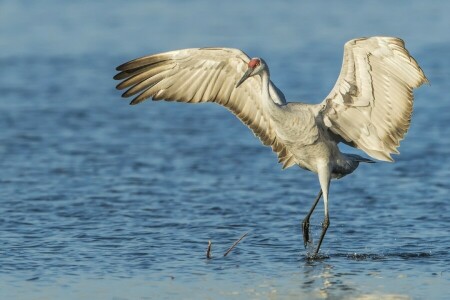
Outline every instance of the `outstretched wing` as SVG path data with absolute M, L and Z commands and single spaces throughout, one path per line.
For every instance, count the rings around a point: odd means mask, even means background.
M 248 126 L 264 145 L 271 146 L 274 152 L 276 152 L 284 168 L 291 166 L 295 163 L 293 156 L 286 148 L 284 144 L 278 139 L 268 114 L 263 109 L 261 96 L 262 84 L 259 78 L 252 77 L 246 80 L 237 90 L 235 86 L 247 69 L 247 65 L 250 59 L 246 54 L 237 49 L 215 48 L 196 48 L 168 52 L 147 56 L 130 61 L 117 67 L 118 73 L 113 79 L 124 80 L 117 85 L 117 89 L 127 89 L 122 96 L 127 97 L 137 95 L 129 104 L 137 104 L 150 97 L 154 100 L 162 100 L 192 103 L 207 102 L 215 102 L 225 107 L 234 113 L 242 122 Z M 285 103 L 284 97 L 272 83 L 270 83 L 270 93 L 275 102 L 279 104 Z
M 413 89 L 418 87 L 427 81 L 423 71 L 405 48 L 402 39 L 390 37 L 372 37 L 351 40 L 345 44 L 343 63 L 339 77 L 333 89 L 323 102 L 322 114 L 324 123 L 332 132 L 338 135 L 348 144 L 362 150 L 374 158 L 386 161 L 392 161 L 391 154 L 399 154 L 397 147 L 409 128 L 413 105 Z

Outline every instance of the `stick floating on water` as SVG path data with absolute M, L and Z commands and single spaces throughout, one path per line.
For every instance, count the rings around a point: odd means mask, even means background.
M 206 250 L 206 255 L 207 259 L 210 259 L 211 257 L 211 251 L 212 243 L 209 239 L 208 243 L 207 252 Z
M 247 237 L 248 232 L 247 232 L 239 238 L 229 249 L 225 252 L 224 257 L 228 255 L 237 245 L 246 235 Z

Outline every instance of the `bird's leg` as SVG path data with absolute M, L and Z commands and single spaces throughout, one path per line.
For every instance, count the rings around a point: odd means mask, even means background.
M 322 193 L 323 191 L 324 205 L 324 210 L 325 216 L 324 221 L 322 225 L 322 230 L 321 234 L 314 256 L 317 256 L 321 246 L 323 240 L 329 226 L 330 222 L 329 223 L 328 201 L 329 188 L 331 176 L 331 171 L 329 165 L 325 165 L 320 168 L 318 168 L 318 175 L 321 188 Z
M 305 248 L 306 248 L 309 241 L 309 222 L 310 218 L 318 203 L 322 195 L 322 191 L 321 188 L 310 210 L 302 222 L 302 227 L 303 239 Z
M 329 217 L 328 212 L 327 213 L 326 211 L 324 220 L 322 224 L 322 230 L 321 234 L 316 250 L 314 254 L 314 256 L 317 256 L 318 253 L 323 240 L 330 223 L 329 221 Z

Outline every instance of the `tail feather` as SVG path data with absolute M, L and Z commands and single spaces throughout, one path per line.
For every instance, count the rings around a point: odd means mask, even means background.
M 366 158 L 363 157 L 355 154 L 348 154 L 346 153 L 345 155 L 354 161 L 358 162 L 371 163 L 376 163 L 376 161 Z
M 375 161 L 360 156 L 355 154 L 349 154 L 345 153 L 344 155 L 346 159 L 337 163 L 333 167 L 332 173 L 332 177 L 338 179 L 350 174 L 358 167 L 360 162 L 367 163 L 375 163 Z

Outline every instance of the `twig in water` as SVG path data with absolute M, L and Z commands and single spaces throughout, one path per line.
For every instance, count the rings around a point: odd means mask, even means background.
M 207 259 L 210 259 L 211 257 L 211 251 L 212 243 L 209 239 L 208 244 L 206 255 Z
M 247 232 L 239 238 L 229 249 L 225 252 L 224 257 L 228 255 L 237 245 L 246 235 L 247 237 L 248 232 Z

